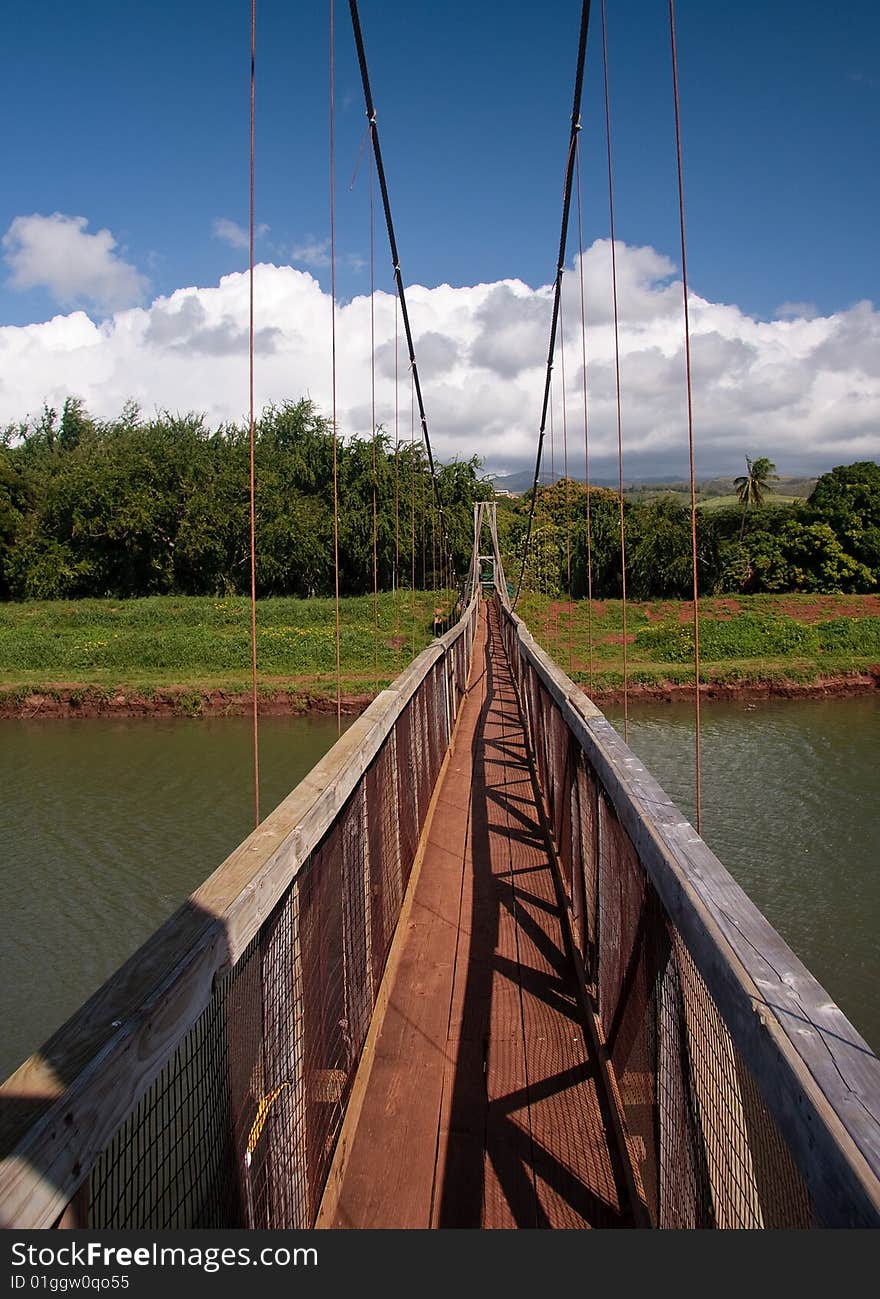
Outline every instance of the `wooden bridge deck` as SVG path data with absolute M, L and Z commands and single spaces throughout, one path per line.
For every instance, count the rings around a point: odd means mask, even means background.
M 369 1070 L 356 1127 L 344 1136 L 318 1225 L 343 1228 L 514 1227 L 582 1228 L 632 1223 L 620 1158 L 608 1134 L 602 1093 L 582 1027 L 573 968 L 565 945 L 549 850 L 538 813 L 514 688 L 493 607 L 484 605 L 477 634 L 470 688 L 427 832 L 427 844 L 390 978 L 388 1005 L 366 1066 Z

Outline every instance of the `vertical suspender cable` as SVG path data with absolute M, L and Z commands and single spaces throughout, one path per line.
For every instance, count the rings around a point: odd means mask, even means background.
M 394 579 L 395 601 L 395 634 L 398 639 L 400 635 L 400 519 L 399 506 L 399 341 L 398 322 L 399 304 L 395 294 L 395 363 L 394 382 L 395 386 L 394 409 L 395 448 L 394 465 L 395 541 L 395 560 Z
M 623 678 L 624 712 L 624 738 L 628 740 L 628 684 L 627 629 L 626 561 L 622 436 L 620 372 L 619 323 L 616 265 L 616 255 L 610 108 L 607 43 L 606 0 L 602 0 L 601 8 L 604 86 L 611 250 L 616 393 L 619 495 L 622 615 Z
M 675 29 L 674 0 L 669 0 L 669 18 L 673 87 L 676 142 L 682 266 L 684 336 L 685 343 L 691 519 L 695 700 L 695 783 L 696 825 L 699 834 L 702 826 L 701 718 L 698 583 L 698 558 L 691 362 L 683 182 L 683 169 L 681 139 L 677 53 Z
M 559 659 L 559 600 L 554 600 L 554 595 L 559 595 L 559 543 L 556 537 L 556 523 L 552 504 L 546 509 L 549 520 L 547 531 L 552 538 L 552 547 L 547 547 L 547 555 L 551 556 L 552 566 L 547 584 L 550 592 L 551 607 L 555 605 L 553 622 L 554 630 L 554 645 L 551 652 L 555 659 Z M 554 489 L 556 484 L 556 431 L 554 389 L 551 381 L 550 386 L 550 486 L 549 499 L 554 501 Z
M 594 683 L 593 654 L 593 624 L 591 494 L 591 481 L 588 424 L 585 293 L 583 264 L 584 256 L 580 158 L 580 138 L 576 150 L 576 185 L 577 201 L 581 327 L 582 379 L 584 435 L 586 502 L 587 589 L 588 599 L 588 631 L 589 685 L 592 693 Z
M 254 813 L 255 827 L 260 823 L 259 772 L 259 738 L 257 672 L 255 544 L 255 428 L 254 405 L 254 273 L 255 251 L 255 62 L 256 0 L 251 0 L 250 116 L 249 167 L 249 522 L 252 697 L 253 729 Z
M 372 551 L 373 573 L 374 659 L 374 693 L 378 695 L 378 649 L 379 631 L 378 600 L 378 531 L 377 464 L 376 382 L 375 313 L 375 250 L 374 227 L 374 181 L 373 158 L 371 151 L 369 179 L 370 221 L 370 322 L 371 356 L 371 411 L 372 433 Z
M 552 508 L 548 506 L 548 515 L 553 528 L 552 534 L 553 542 L 552 551 L 549 545 L 546 549 L 546 553 L 552 556 L 552 568 L 547 584 L 551 598 L 551 602 L 556 604 L 553 621 L 554 631 L 554 658 L 558 658 L 559 638 L 559 601 L 552 601 L 558 581 L 559 566 L 555 524 L 553 518 Z M 551 501 L 556 480 L 555 469 L 555 438 L 554 397 L 553 386 L 551 381 L 549 405 L 550 459 L 550 491 L 548 495 Z
M 564 291 L 560 301 L 560 369 L 562 401 L 564 501 L 566 521 L 566 560 L 567 602 L 569 606 L 569 669 L 572 665 L 573 645 L 573 625 L 571 609 L 572 604 L 571 525 L 570 498 L 570 485 L 568 463 L 567 428 L 567 401 L 564 338 Z
M 411 467 L 410 482 L 411 536 L 411 577 L 410 600 L 412 654 L 413 659 L 416 653 L 416 623 L 415 600 L 416 578 L 416 539 L 415 516 L 416 470 L 415 427 L 415 403 L 413 370 L 411 365 L 410 372 L 410 463 Z
M 331 379 L 333 436 L 332 453 L 333 511 L 334 577 L 336 700 L 337 728 L 341 733 L 340 597 L 339 552 L 338 457 L 336 346 L 335 217 L 335 45 L 334 0 L 329 0 L 329 185 L 331 308 Z
M 436 540 L 436 515 L 432 506 L 431 515 L 431 554 L 432 592 L 437 594 L 437 563 Z
M 426 504 L 424 488 L 420 474 L 419 522 L 420 534 L 419 538 L 421 565 L 421 588 L 423 592 L 427 590 L 426 569 Z

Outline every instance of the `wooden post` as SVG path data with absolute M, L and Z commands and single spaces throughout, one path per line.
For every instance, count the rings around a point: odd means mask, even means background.
M 291 1076 L 293 1080 L 290 1101 L 293 1113 L 292 1128 L 301 1153 L 301 1160 L 294 1167 L 294 1183 L 289 1189 L 292 1224 L 293 1229 L 306 1229 L 311 1226 L 309 1207 L 309 1153 L 304 1011 L 305 1000 L 300 923 L 300 882 L 297 878 L 293 883 L 291 893 L 292 921 L 291 990 L 293 1001 L 291 1019 L 292 1032 L 289 1053 Z
M 362 782 L 355 796 L 355 802 L 343 827 L 341 836 L 343 959 L 345 1014 L 348 1026 L 350 1066 L 356 1061 L 366 1036 L 372 1007 L 372 981 L 370 951 L 366 944 L 368 929 L 360 914 L 369 900 L 364 891 L 363 857 L 367 854 L 363 839 L 365 832 L 365 786 Z
M 392 816 L 392 820 L 394 840 L 393 859 L 390 875 L 394 888 L 394 914 L 399 915 L 403 897 L 403 870 L 399 810 L 401 805 L 400 782 L 395 728 L 390 734 L 388 742 L 390 746 L 391 762 L 392 806 L 397 814 Z
M 372 952 L 372 896 L 370 872 L 371 868 L 369 825 L 369 811 L 366 795 L 366 780 L 361 785 L 362 813 L 363 857 L 364 935 L 364 942 L 366 974 L 366 981 L 370 1016 L 374 1005 L 374 986 Z
M 454 717 L 454 708 L 450 697 L 451 683 L 451 676 L 449 666 L 450 651 L 444 654 L 442 661 L 443 692 L 444 698 L 446 727 L 445 734 L 445 749 L 448 749 L 451 740 Z

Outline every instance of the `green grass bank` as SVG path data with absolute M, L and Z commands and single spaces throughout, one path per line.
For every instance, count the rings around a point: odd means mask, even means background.
M 707 598 L 699 600 L 701 683 L 714 693 L 794 694 L 867 690 L 880 687 L 880 597 L 873 595 L 805 595 L 790 594 Z M 519 612 L 542 645 L 572 677 L 599 698 L 617 697 L 624 683 L 624 611 L 621 601 L 571 602 L 526 593 L 520 601 Z M 686 601 L 627 602 L 626 615 L 626 675 L 636 694 L 652 696 L 694 688 L 694 635 L 692 605 Z
M 245 597 L 153 597 L 141 599 L 8 603 L 0 605 L 0 710 L 7 715 L 90 713 L 112 711 L 120 713 L 240 711 L 247 700 L 251 679 L 250 604 Z M 333 600 L 280 598 L 257 603 L 257 652 L 259 687 L 266 710 L 296 711 L 333 704 L 336 692 L 335 610 Z M 378 686 L 383 689 L 432 638 L 434 609 L 451 607 L 452 592 L 380 593 L 376 638 L 373 596 L 347 598 L 340 601 L 340 670 L 347 709 L 359 709 Z
M 147 599 L 12 603 L 0 605 L 0 711 L 5 716 L 241 712 L 250 705 L 250 603 L 243 598 L 155 597 Z M 880 596 L 761 595 L 700 601 L 701 680 L 712 692 L 794 693 L 868 690 L 880 684 Z M 257 604 L 257 640 L 259 686 L 263 710 L 285 712 L 333 706 L 336 694 L 334 601 L 269 598 Z M 434 592 L 381 593 L 378 600 L 378 640 L 374 635 L 373 597 L 345 598 L 341 603 L 340 666 L 345 707 L 353 712 L 393 679 L 432 638 L 434 610 L 445 602 Z M 535 635 L 564 669 L 600 699 L 618 696 L 623 684 L 623 607 L 620 601 L 570 602 L 524 592 L 518 609 Z M 626 613 L 627 677 L 633 692 L 651 696 L 693 688 L 691 607 L 684 602 L 629 602 Z

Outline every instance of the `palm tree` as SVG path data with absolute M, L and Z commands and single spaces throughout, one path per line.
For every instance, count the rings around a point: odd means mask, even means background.
M 775 464 L 766 457 L 758 457 L 753 461 L 746 455 L 747 474 L 734 479 L 734 485 L 736 493 L 742 508 L 742 518 L 740 534 L 741 540 L 744 532 L 746 508 L 751 505 L 760 506 L 764 501 L 766 493 L 773 490 L 769 483 L 778 478 Z

